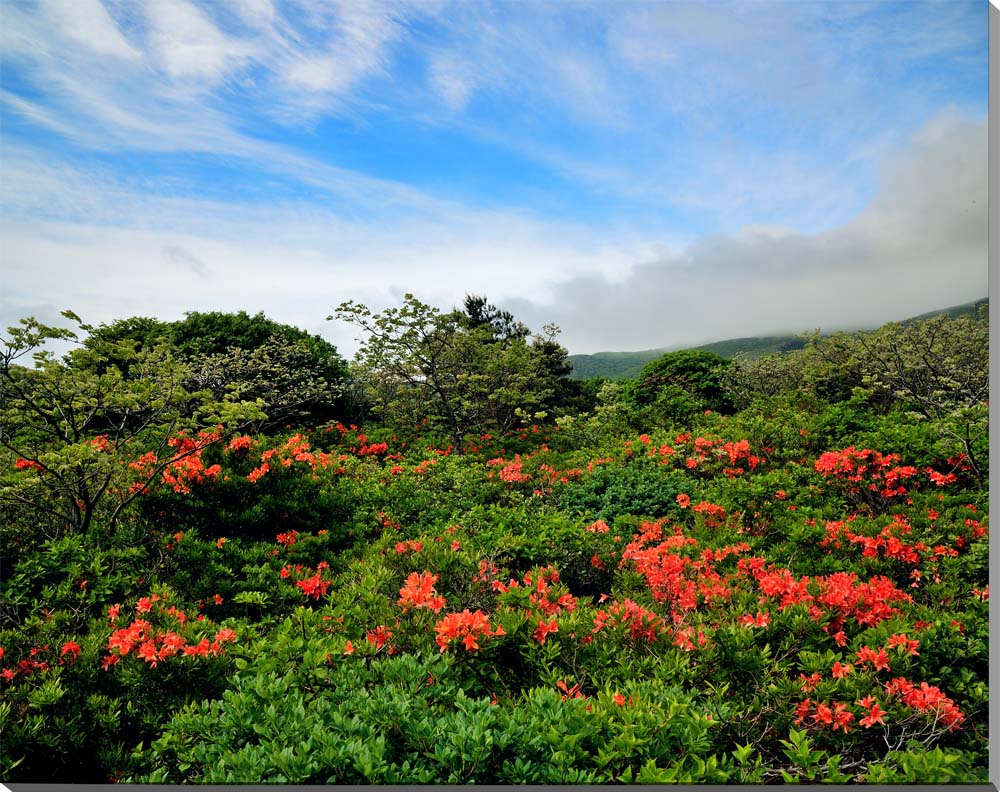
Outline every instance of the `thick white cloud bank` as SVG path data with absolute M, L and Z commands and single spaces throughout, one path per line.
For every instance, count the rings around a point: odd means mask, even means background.
M 749 227 L 734 236 L 709 236 L 696 241 L 679 254 L 657 257 L 639 264 L 619 283 L 592 274 L 566 279 L 553 288 L 555 300 L 509 300 L 506 305 L 531 325 L 552 321 L 564 328 L 563 342 L 574 352 L 642 349 L 820 328 L 830 330 L 867 327 L 983 297 L 988 288 L 987 151 L 987 122 L 942 115 L 923 128 L 909 147 L 881 165 L 879 189 L 872 203 L 848 224 L 809 236 L 779 228 Z

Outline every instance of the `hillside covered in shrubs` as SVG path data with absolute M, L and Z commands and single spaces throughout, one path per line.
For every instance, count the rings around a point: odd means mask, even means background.
M 802 350 L 729 361 L 705 351 L 668 352 L 626 381 L 574 381 L 554 327 L 535 333 L 479 296 L 446 313 L 408 296 L 400 307 L 379 313 L 348 301 L 331 314 L 363 332 L 363 348 L 350 366 L 323 340 L 257 315 L 193 314 L 174 324 L 136 317 L 93 328 L 67 313 L 75 331 L 26 320 L 5 334 L 0 349 L 0 679 L 0 776 L 9 782 L 268 783 L 577 783 L 986 782 L 988 742 L 988 329 L 985 313 L 886 326 L 871 333 L 812 337 Z M 47 341 L 77 339 L 62 358 L 42 351 Z

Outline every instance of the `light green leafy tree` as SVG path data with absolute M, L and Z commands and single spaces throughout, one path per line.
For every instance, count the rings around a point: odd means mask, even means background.
M 262 312 L 252 316 L 243 311 L 228 313 L 216 312 L 188 312 L 182 321 L 168 322 L 137 316 L 92 328 L 84 343 L 88 346 L 126 340 L 134 341 L 143 348 L 152 349 L 160 340 L 167 340 L 176 358 L 189 365 L 190 377 L 184 384 L 188 390 L 210 389 L 216 399 L 261 401 L 268 420 L 256 428 L 263 431 L 298 422 L 320 422 L 343 417 L 347 365 L 334 346 L 320 337 L 295 327 L 270 320 Z
M 864 353 L 863 388 L 865 392 L 893 399 L 909 410 L 910 416 L 933 422 L 946 442 L 964 455 L 977 479 L 984 479 L 988 431 L 989 370 L 989 327 L 984 306 L 977 315 L 952 318 L 945 316 L 904 324 L 889 324 L 870 334 L 859 334 L 857 342 Z
M 475 303 L 474 315 L 457 311 L 445 313 L 406 294 L 402 306 L 373 314 L 366 306 L 350 301 L 341 304 L 329 319 L 339 319 L 362 329 L 367 334 L 355 359 L 354 376 L 364 386 L 366 398 L 380 419 L 398 426 L 420 426 L 445 433 L 460 453 L 464 448 L 466 434 L 507 431 L 517 425 L 523 416 L 539 412 L 553 393 L 560 372 L 554 364 L 556 327 L 547 327 L 543 334 L 532 339 L 527 329 L 491 307 Z
M 974 314 L 951 317 L 946 315 L 902 323 L 889 323 L 873 332 L 836 334 L 823 338 L 818 332 L 811 335 L 805 349 L 750 360 L 741 358 L 725 372 L 725 388 L 738 407 L 748 407 L 753 401 L 791 393 L 806 395 L 831 403 L 860 399 L 882 414 L 900 410 L 910 418 L 927 422 L 938 431 L 944 451 L 963 454 L 977 479 L 984 479 L 988 436 L 989 361 L 989 328 L 985 305 Z

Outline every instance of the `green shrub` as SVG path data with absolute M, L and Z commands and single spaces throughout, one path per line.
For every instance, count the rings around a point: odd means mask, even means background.
M 676 498 L 679 493 L 692 493 L 692 482 L 684 472 L 666 469 L 656 464 L 642 459 L 631 464 L 626 466 L 602 466 L 583 479 L 564 485 L 558 496 L 559 507 L 567 512 L 584 514 L 588 519 L 602 519 L 610 523 L 622 515 L 633 515 L 654 518 L 681 514 Z

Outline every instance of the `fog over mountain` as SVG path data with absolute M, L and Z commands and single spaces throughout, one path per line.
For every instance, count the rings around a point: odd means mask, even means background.
M 507 300 L 504 305 L 533 327 L 551 321 L 563 328 L 562 342 L 573 352 L 645 349 L 658 346 L 691 345 L 732 337 L 797 332 L 810 328 L 843 329 L 866 327 L 982 297 L 987 291 L 987 125 L 985 119 L 976 121 L 943 114 L 920 131 L 910 146 L 881 165 L 878 191 L 870 205 L 849 223 L 811 236 L 780 228 L 748 227 L 733 236 L 704 236 L 679 254 L 648 259 L 618 281 L 591 275 L 569 278 L 552 286 L 555 301 Z

